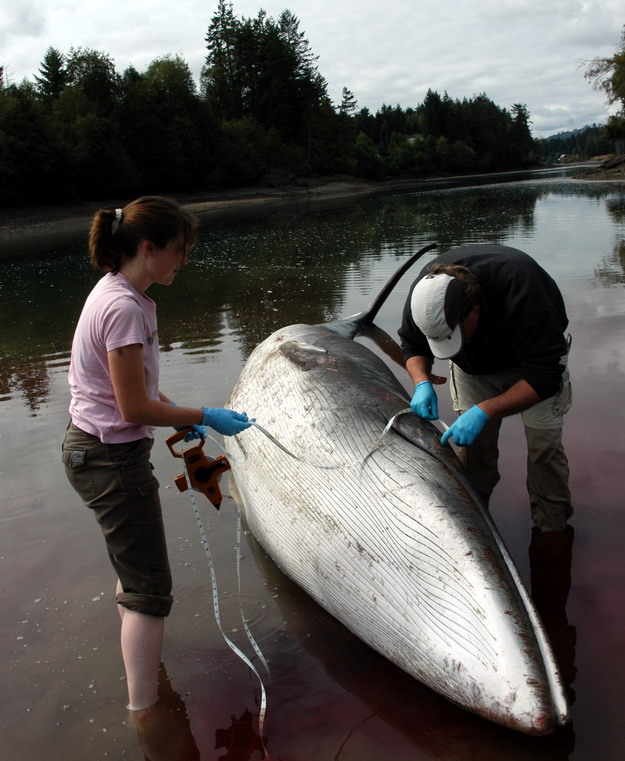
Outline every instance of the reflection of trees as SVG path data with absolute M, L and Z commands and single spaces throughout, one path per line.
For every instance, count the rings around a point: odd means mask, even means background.
M 341 316 L 346 280 L 354 273 L 359 281 L 367 280 L 360 271 L 382 257 L 396 256 L 398 262 L 426 243 L 437 242 L 444 246 L 463 241 L 469 227 L 486 239 L 495 239 L 515 225 L 531 226 L 534 205 L 540 193 L 536 185 L 517 186 L 512 191 L 501 185 L 419 193 L 384 194 L 311 205 L 303 204 L 254 215 L 239 215 L 223 218 L 208 217 L 202 225 L 202 239 L 191 255 L 191 263 L 172 288 L 153 287 L 149 292 L 159 305 L 159 332 L 163 351 L 180 346 L 187 352 L 208 353 L 215 351 L 230 331 L 242 337 L 244 354 L 281 325 L 299 322 L 320 323 Z M 18 357 L 68 352 L 77 318 L 86 295 L 100 275 L 89 267 L 84 245 L 46 259 L 8 264 L 0 284 L 0 356 Z M 363 292 L 363 307 L 373 294 Z
M 163 352 L 176 348 L 201 356 L 215 352 L 233 333 L 245 356 L 269 334 L 285 324 L 322 322 L 342 316 L 347 285 L 370 282 L 367 271 L 381 259 L 400 262 L 423 245 L 436 242 L 442 248 L 472 241 L 500 242 L 511 233 L 527 234 L 533 230 L 535 204 L 547 195 L 580 196 L 605 200 L 609 212 L 618 223 L 625 217 L 625 201 L 610 183 L 554 182 L 506 183 L 441 188 L 442 183 L 396 192 L 310 203 L 299 201 L 291 206 L 221 217 L 211 215 L 203 220 L 201 241 L 191 253 L 191 260 L 172 288 L 153 287 L 149 292 L 158 304 L 160 341 Z M 0 280 L 0 355 L 5 361 L 2 382 L 6 385 L 10 376 L 6 363 L 25 362 L 37 366 L 36 358 L 68 353 L 76 321 L 87 294 L 100 275 L 89 266 L 85 244 L 38 259 L 5 262 Z M 597 278 L 623 283 L 623 251 L 621 245 L 597 272 Z M 362 307 L 375 295 L 363 286 Z
M 557 194 L 560 197 L 573 196 L 597 199 L 595 200 L 608 199 L 614 195 L 615 191 L 614 183 L 609 182 L 602 183 L 598 181 L 586 182 L 587 181 L 569 182 L 548 183 L 542 190 L 540 197 L 547 195 Z
M 542 193 L 536 185 L 494 186 L 467 189 L 459 188 L 414 197 L 418 202 L 418 224 L 431 231 L 430 237 L 444 249 L 467 242 L 477 241 L 493 243 L 500 242 L 504 234 L 518 230 L 525 232 L 532 231 L 534 224 L 533 215 L 537 199 Z M 467 240 L 469 234 L 471 239 Z
M 285 211 L 266 216 L 207 223 L 206 235 L 193 253 L 184 300 L 197 305 L 204 303 L 219 317 L 221 313 L 227 313 L 227 328 L 242 337 L 246 354 L 272 331 L 285 324 L 301 322 L 316 323 L 335 318 L 340 313 L 347 274 L 358 262 L 366 248 L 379 248 L 380 229 L 377 223 L 367 218 L 360 205 L 341 208 L 331 214 L 323 212 L 303 214 Z M 170 331 L 170 315 L 165 316 L 165 304 L 159 300 L 160 312 Z
M 443 247 L 464 241 L 469 228 L 482 239 L 495 241 L 512 228 L 532 229 L 534 206 L 541 191 L 534 185 L 509 189 L 497 187 L 366 197 L 326 207 L 313 207 L 301 212 L 282 210 L 272 214 L 218 221 L 211 218 L 206 222 L 204 238 L 192 254 L 190 268 L 185 278 L 185 296 L 169 291 L 158 298 L 161 318 L 161 341 L 166 342 L 197 340 L 206 344 L 218 338 L 222 329 L 232 330 L 242 338 L 244 354 L 281 325 L 300 322 L 317 323 L 340 317 L 346 282 L 351 274 L 383 257 L 396 254 L 398 262 L 425 243 L 438 242 Z M 175 299 L 182 300 L 194 318 L 187 321 L 175 306 Z M 362 307 L 366 305 L 373 294 L 364 293 Z M 222 313 L 227 313 L 227 326 L 223 324 Z
M 625 221 L 625 196 L 619 194 L 619 198 L 608 198 L 606 202 L 606 209 L 615 222 L 620 223 Z
M 602 284 L 607 286 L 621 284 L 625 284 L 625 241 L 621 240 L 615 244 L 611 255 L 602 259 L 600 265 L 596 267 L 594 271 L 595 277 Z
M 595 270 L 595 276 L 598 280 L 607 285 L 621 284 L 625 283 L 625 240 L 621 239 L 615 243 L 612 254 L 608 257 L 604 257 L 601 263 Z M 606 201 L 606 208 L 609 214 L 617 224 L 622 224 L 625 220 L 625 196 L 619 192 L 618 196 L 611 195 Z M 613 188 L 611 193 L 614 194 Z
M 75 325 L 83 302 L 99 275 L 89 266 L 85 246 L 60 255 L 53 251 L 47 258 L 3 263 L 2 276 L 0 280 L 0 355 L 4 358 L 17 358 L 49 356 L 69 350 Z
M 20 392 L 27 406 L 32 412 L 36 412 L 45 403 L 50 392 L 50 375 L 48 365 L 45 359 L 6 359 L 0 360 L 0 401 L 4 398 L 10 398 Z

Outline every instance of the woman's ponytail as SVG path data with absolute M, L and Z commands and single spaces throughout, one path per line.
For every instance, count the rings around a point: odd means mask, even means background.
M 118 272 L 123 263 L 136 255 L 140 243 L 145 240 L 151 241 L 159 248 L 163 248 L 171 241 L 179 238 L 186 249 L 190 248 L 197 240 L 199 222 L 197 218 L 182 209 L 176 201 L 167 197 L 153 196 L 145 196 L 132 201 L 124 207 L 110 210 L 101 209 L 97 211 L 93 218 L 89 234 L 89 253 L 92 266 L 104 272 Z

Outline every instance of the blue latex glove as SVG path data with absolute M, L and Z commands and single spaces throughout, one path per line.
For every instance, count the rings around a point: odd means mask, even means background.
M 473 444 L 477 437 L 481 432 L 489 417 L 482 409 L 475 405 L 463 414 L 445 431 L 440 440 L 443 445 L 453 436 L 455 443 L 459 446 L 469 446 Z
M 410 406 L 415 415 L 426 420 L 434 420 L 438 419 L 438 407 L 437 396 L 432 383 L 429 381 L 423 381 L 416 386 Z
M 202 425 L 208 426 L 225 436 L 230 436 L 235 435 L 250 427 L 254 419 L 250 420 L 245 412 L 241 413 L 232 410 L 219 408 L 207 408 L 203 407 L 204 417 L 203 415 Z
M 184 439 L 185 442 L 189 442 L 193 440 L 206 438 L 206 428 L 202 425 L 195 425 L 191 426 L 183 426 L 179 427 L 173 426 L 176 431 L 180 431 L 186 428 L 190 428 L 191 429 Z M 176 406 L 175 402 L 171 402 L 172 406 Z

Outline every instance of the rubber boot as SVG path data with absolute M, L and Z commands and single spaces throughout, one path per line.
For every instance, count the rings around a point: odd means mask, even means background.
M 576 673 L 575 663 L 576 629 L 569 624 L 566 611 L 566 605 L 571 586 L 572 551 L 574 535 L 574 528 L 570 525 L 562 532 L 542 532 L 537 528 L 533 527 L 529 553 L 531 595 L 548 635 L 572 704 L 574 697 L 574 692 L 572 688 Z

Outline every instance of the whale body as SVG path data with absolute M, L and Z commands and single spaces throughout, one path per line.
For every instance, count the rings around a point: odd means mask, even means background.
M 322 325 L 291 325 L 276 331 L 253 350 L 226 404 L 232 408 L 253 410 L 264 431 L 254 427 L 232 439 L 232 473 L 249 528 L 280 569 L 358 637 L 415 678 L 457 704 L 492 721 L 528 734 L 544 735 L 569 721 L 569 709 L 563 683 L 544 628 L 492 519 L 471 486 L 452 448 L 440 446 L 440 430 L 407 411 L 410 400 L 403 386 L 384 361 L 355 337 L 364 322 L 361 314 L 354 319 Z

